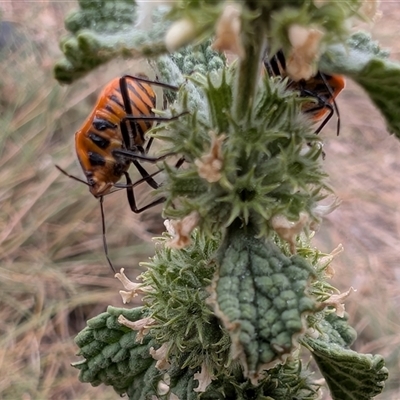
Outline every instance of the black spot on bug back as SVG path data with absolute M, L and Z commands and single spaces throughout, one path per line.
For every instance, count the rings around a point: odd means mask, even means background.
M 125 110 L 124 105 L 120 102 L 118 97 L 114 95 L 110 95 L 112 96 L 109 96 L 109 99 L 122 109 Z
M 104 166 L 106 162 L 104 158 L 104 157 L 97 153 L 93 152 L 88 152 L 89 160 L 91 166 Z
M 116 129 L 117 127 L 118 126 L 109 121 L 105 119 L 95 117 L 92 124 L 95 129 L 99 131 L 104 131 L 108 129 Z
M 114 109 L 110 104 L 108 104 L 105 106 L 106 112 L 107 110 L 110 114 L 117 115 L 117 113 Z
M 102 149 L 106 149 L 110 144 L 110 141 L 107 139 L 100 136 L 93 132 L 89 132 L 88 138 L 89 137 L 95 145 Z

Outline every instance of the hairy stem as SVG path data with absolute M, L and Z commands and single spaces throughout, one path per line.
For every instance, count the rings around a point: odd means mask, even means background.
M 261 61 L 265 46 L 265 21 L 264 23 L 260 17 L 252 21 L 252 31 L 243 33 L 242 36 L 242 40 L 245 51 L 245 57 L 239 62 L 235 102 L 234 110 L 239 119 L 244 118 L 251 108 L 253 101 L 256 87 L 260 74 Z

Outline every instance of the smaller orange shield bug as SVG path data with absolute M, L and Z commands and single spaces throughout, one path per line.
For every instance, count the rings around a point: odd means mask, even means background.
M 337 116 L 337 135 L 339 135 L 340 129 L 340 114 L 335 99 L 345 87 L 345 79 L 339 75 L 329 75 L 319 71 L 315 76 L 307 80 L 296 81 L 289 79 L 287 89 L 298 91 L 300 96 L 306 98 L 311 98 L 311 102 L 305 102 L 302 109 L 305 114 L 309 114 L 314 122 L 322 121 L 314 133 L 318 134 L 321 131 L 332 117 L 335 112 Z M 278 76 L 287 77 L 286 68 L 286 60 L 281 49 L 270 59 L 265 59 L 264 62 L 267 72 L 270 77 Z

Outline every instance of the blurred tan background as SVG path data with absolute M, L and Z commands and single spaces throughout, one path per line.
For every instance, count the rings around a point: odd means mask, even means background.
M 93 106 L 99 89 L 111 78 L 124 72 L 137 73 L 143 71 L 143 64 L 118 60 L 69 87 L 60 87 L 52 76 L 52 65 L 61 55 L 57 42 L 64 32 L 63 19 L 67 12 L 77 6 L 75 1 L 0 2 L 1 21 L 0 34 L 0 284 L 0 399 L 97 399 L 105 400 L 118 398 L 112 389 L 103 386 L 94 388 L 77 380 L 78 371 L 70 367 L 70 363 L 78 360 L 73 338 L 84 326 L 87 319 L 105 310 L 106 305 L 123 306 L 117 291 L 122 289 L 109 269 L 103 254 L 99 205 L 85 187 L 61 174 L 53 166 L 57 163 L 74 175 L 82 176 L 74 151 L 74 133 L 81 125 Z M 345 250 L 333 263 L 336 273 L 332 283 L 343 292 L 352 286 L 358 290 L 345 303 L 351 322 L 360 335 L 353 348 L 361 352 L 382 354 L 386 359 L 391 378 L 379 400 L 400 400 L 400 266 L 400 217 L 398 205 L 400 198 L 400 141 L 386 132 L 384 121 L 360 88 L 348 80 L 346 89 L 338 98 L 342 128 L 339 138 L 335 135 L 336 123 L 334 117 L 322 134 L 325 141 L 326 164 L 331 184 L 342 201 L 341 206 L 326 219 L 313 242 L 327 254 L 341 242 Z M 121 192 L 105 198 L 105 208 L 110 256 L 116 268 L 124 267 L 133 280 L 139 273 L 138 264 L 152 254 L 151 238 L 163 228 L 159 208 L 142 215 L 132 214 L 127 207 L 125 193 Z M 392 49 L 391 58 L 400 61 L 400 7 L 397 1 L 382 1 L 382 16 L 373 29 L 373 35 L 384 46 Z M 140 187 L 139 198 L 144 202 L 150 199 L 148 188 Z

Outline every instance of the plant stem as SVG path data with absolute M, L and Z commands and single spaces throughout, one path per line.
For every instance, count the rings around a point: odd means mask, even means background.
M 245 52 L 245 57 L 239 61 L 235 101 L 234 109 L 239 120 L 244 118 L 248 113 L 253 103 L 256 86 L 260 76 L 261 61 L 265 47 L 266 30 L 265 23 L 260 17 L 252 21 L 252 28 L 251 32 L 243 30 L 242 37 L 242 41 Z

